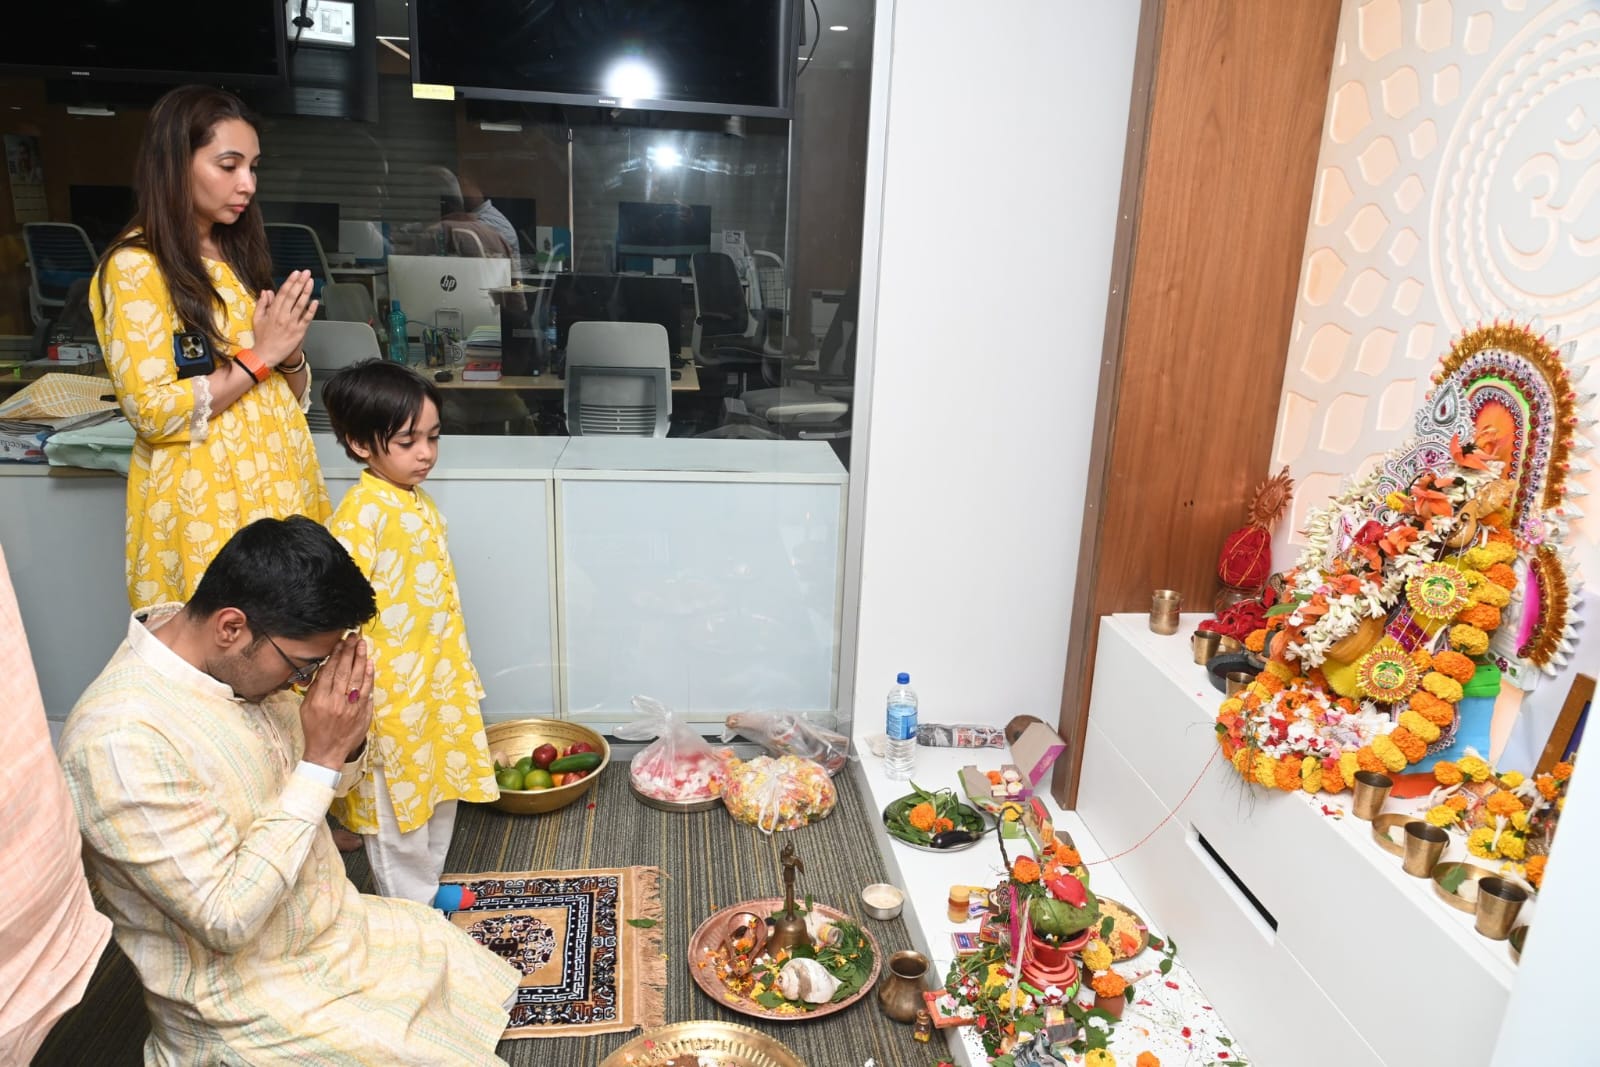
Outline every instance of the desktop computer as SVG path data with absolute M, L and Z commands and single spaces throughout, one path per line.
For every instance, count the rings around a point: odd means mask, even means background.
M 511 285 L 511 263 L 508 259 L 444 256 L 391 255 L 388 259 L 388 281 L 391 297 L 399 301 L 408 320 L 433 326 L 440 310 L 459 312 L 465 333 L 469 334 L 476 328 L 484 326 L 501 327 L 500 309 L 490 290 Z
M 571 324 L 582 321 L 619 321 L 659 323 L 666 330 L 670 352 L 675 361 L 681 347 L 684 286 L 677 276 L 659 277 L 604 274 L 562 274 L 555 276 L 551 298 L 557 329 L 557 348 L 564 351 Z

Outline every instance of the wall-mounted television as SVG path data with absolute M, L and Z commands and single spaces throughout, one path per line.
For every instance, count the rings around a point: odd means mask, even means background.
M 625 202 L 619 202 L 615 269 L 620 272 L 659 273 L 655 260 L 672 259 L 676 261 L 675 274 L 689 275 L 690 256 L 697 253 L 711 250 L 711 210 L 710 206 L 669 203 Z
M 798 50 L 798 6 L 790 0 L 410 0 L 412 73 L 414 82 L 450 86 L 466 97 L 715 114 L 790 117 Z
M 285 70 L 284 7 L 280 0 L 236 0 L 199 6 L 139 3 L 130 0 L 44 0 L 8 10 L 5 32 L 0 33 L 0 72 L 88 80 L 180 83 L 192 81 L 213 82 L 231 86 L 261 86 L 282 83 Z

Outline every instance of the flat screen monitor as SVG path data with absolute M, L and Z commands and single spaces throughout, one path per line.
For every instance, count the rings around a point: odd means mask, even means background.
M 489 290 L 511 285 L 511 263 L 504 258 L 392 255 L 388 259 L 388 282 L 392 299 L 399 301 L 408 321 L 431 326 L 443 322 L 438 313 L 442 310 L 459 313 L 466 334 L 481 326 L 501 328 L 500 310 Z
M 69 208 L 71 221 L 83 229 L 97 251 L 102 251 L 118 235 L 131 219 L 136 208 L 136 197 L 132 187 L 109 185 L 70 185 L 69 190 Z
M 619 202 L 615 269 L 621 272 L 661 273 L 654 262 L 659 259 L 675 259 L 673 273 L 687 276 L 690 272 L 690 258 L 694 253 L 711 251 L 711 210 L 710 206 L 664 203 Z
M 325 255 L 340 250 L 340 204 L 330 202 L 308 202 L 258 201 L 264 222 L 296 224 L 308 226 L 316 233 Z
M 452 86 L 463 96 L 563 104 L 789 118 L 798 46 L 797 6 L 788 0 L 410 0 L 412 73 L 414 82 Z
M 7 5 L 5 31 L 0 33 L 0 70 L 77 80 L 180 82 L 201 81 L 237 86 L 275 85 L 284 81 L 285 64 L 284 5 L 278 0 L 230 0 L 224 3 L 172 6 L 117 0 L 43 0 Z
M 583 274 L 563 273 L 557 275 L 553 284 L 551 303 L 557 326 L 557 348 L 565 350 L 571 324 L 582 321 L 616 321 L 660 323 L 667 332 L 669 350 L 674 356 L 681 350 L 683 283 L 675 277 L 641 277 L 604 274 Z

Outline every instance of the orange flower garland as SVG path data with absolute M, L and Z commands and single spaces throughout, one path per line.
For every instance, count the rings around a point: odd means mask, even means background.
M 1040 868 L 1038 864 L 1031 856 L 1020 856 L 1013 864 L 1011 875 L 1015 881 L 1025 884 L 1032 884 L 1038 882 L 1040 875 Z
M 1102 973 L 1096 974 L 1091 981 L 1091 988 L 1096 995 L 1108 999 L 1114 999 L 1123 995 L 1128 985 L 1127 981 L 1114 970 L 1109 970 Z

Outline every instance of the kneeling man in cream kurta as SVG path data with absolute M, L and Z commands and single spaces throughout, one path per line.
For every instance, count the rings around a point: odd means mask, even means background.
M 144 1061 L 151 1065 L 280 1064 L 502 1064 L 494 1052 L 520 974 L 425 905 L 361 895 L 349 881 L 325 820 L 330 802 L 360 775 L 371 713 L 372 670 L 360 638 L 343 636 L 374 615 L 372 588 L 346 552 L 318 523 L 296 517 L 258 520 L 235 535 L 214 559 L 188 604 L 159 607 L 131 619 L 127 640 L 74 708 L 62 739 L 62 761 L 87 847 L 86 858 L 122 947 L 140 974 L 153 1023 Z

